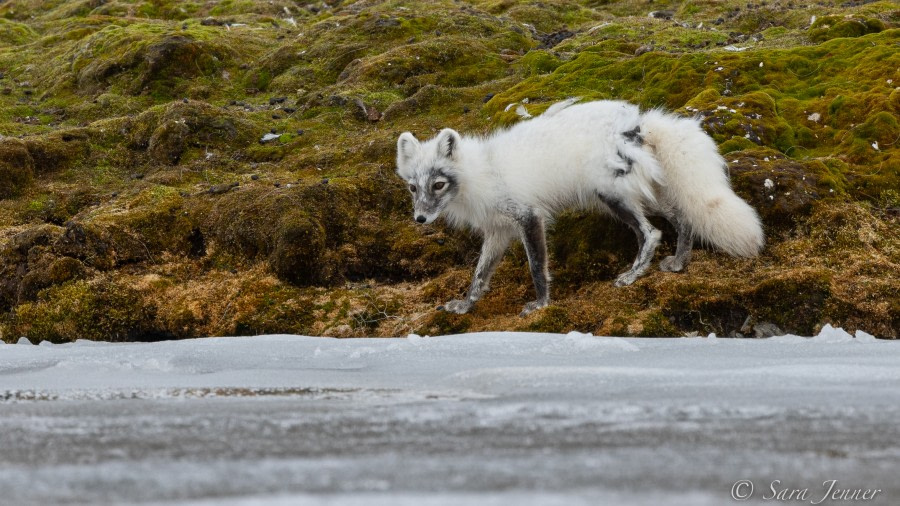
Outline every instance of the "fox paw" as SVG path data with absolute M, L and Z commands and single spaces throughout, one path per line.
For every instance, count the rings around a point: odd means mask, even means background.
M 628 271 L 616 277 L 615 286 L 621 287 L 633 284 L 639 276 L 639 274 L 632 271 Z
M 660 262 L 659 266 L 660 270 L 668 272 L 681 272 L 685 268 L 685 264 L 681 261 L 678 260 L 676 256 L 667 256 Z
M 441 306 L 437 309 L 458 314 L 464 314 L 468 312 L 472 307 L 473 303 L 468 300 L 452 300 Z
M 524 317 L 536 310 L 546 307 L 549 303 L 546 301 L 531 301 L 526 304 L 523 309 L 519 316 Z

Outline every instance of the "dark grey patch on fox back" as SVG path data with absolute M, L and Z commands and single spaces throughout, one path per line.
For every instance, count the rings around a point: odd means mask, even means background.
M 639 145 L 642 145 L 644 141 L 642 136 L 640 134 L 640 127 L 639 125 L 631 130 L 622 133 L 626 140 L 633 142 Z
M 615 169 L 614 174 L 617 177 L 622 177 L 630 173 L 633 168 L 634 160 L 630 157 L 626 155 L 619 150 L 617 150 L 617 154 L 620 159 L 627 165 L 627 169 L 623 169 L 619 168 Z

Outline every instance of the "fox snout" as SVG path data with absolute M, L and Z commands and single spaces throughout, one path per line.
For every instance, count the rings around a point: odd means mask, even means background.
M 417 223 L 422 224 L 430 224 L 435 221 L 438 215 L 437 213 L 427 213 L 416 211 L 414 211 L 414 219 Z

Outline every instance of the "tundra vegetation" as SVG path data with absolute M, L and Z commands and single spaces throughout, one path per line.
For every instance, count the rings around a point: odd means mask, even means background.
M 4 341 L 94 339 L 137 340 L 273 333 L 345 336 L 388 336 L 488 330 L 582 331 L 606 335 L 766 335 L 778 330 L 809 335 L 826 323 L 893 339 L 900 335 L 900 10 L 894 1 L 562 0 L 550 2 L 497 0 L 222 1 L 116 0 L 9 0 L 0 5 L 0 330 Z M 479 134 L 523 120 L 518 105 L 534 116 L 556 101 L 574 96 L 592 99 L 618 98 L 699 117 L 725 156 L 735 190 L 760 212 L 769 244 L 759 259 L 736 259 L 698 246 L 686 274 L 653 271 L 630 287 L 616 288 L 611 282 L 634 258 L 636 243 L 628 228 L 600 215 L 571 212 L 560 217 L 549 235 L 553 305 L 522 319 L 516 315 L 533 290 L 522 247 L 513 248 L 495 275 L 492 291 L 467 316 L 437 312 L 434 307 L 465 292 L 480 240 L 465 232 L 414 224 L 406 186 L 394 174 L 394 139 L 406 129 L 427 138 L 444 126 Z M 660 220 L 665 235 L 657 259 L 674 251 L 672 229 Z

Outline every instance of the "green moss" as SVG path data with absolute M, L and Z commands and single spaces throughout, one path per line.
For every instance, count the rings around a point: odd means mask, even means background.
M 5 19 L 0 19 L 0 45 L 5 46 L 17 46 L 31 42 L 37 38 L 37 33 L 29 26 L 25 24 L 12 21 Z
M 377 0 L 365 3 L 228 2 L 11 0 L 0 5 L 0 148 L 0 228 L 0 303 L 9 333 L 16 305 L 50 307 L 36 294 L 76 282 L 132 286 L 144 301 L 143 334 L 173 337 L 285 331 L 336 335 L 442 333 L 501 328 L 578 329 L 635 335 L 736 331 L 747 318 L 780 322 L 796 317 L 787 306 L 765 309 L 781 289 L 811 312 L 798 328 L 808 330 L 825 321 L 896 337 L 890 280 L 897 267 L 895 194 L 900 182 L 897 16 L 894 3 L 822 4 L 802 9 L 777 0 L 751 7 L 735 1 L 646 2 L 439 0 L 424 8 L 404 0 Z M 523 321 L 515 315 L 531 286 L 520 247 L 495 278 L 495 292 L 469 316 L 431 315 L 431 308 L 464 292 L 479 244 L 476 236 L 437 225 L 422 228 L 409 221 L 409 197 L 392 171 L 397 133 L 410 129 L 423 139 L 445 126 L 476 134 L 523 120 L 507 105 L 527 99 L 532 115 L 569 96 L 622 99 L 698 117 L 726 156 L 733 186 L 763 217 L 768 247 L 758 260 L 737 260 L 699 247 L 686 275 L 651 272 L 634 288 L 614 290 L 610 281 L 630 264 L 636 243 L 628 228 L 588 212 L 560 215 L 549 239 L 556 305 Z M 361 120 L 356 100 L 383 113 L 379 121 Z M 673 250 L 671 229 L 662 221 L 653 222 L 665 231 L 659 257 Z M 56 231 L 32 242 L 12 238 L 43 227 Z M 673 10 L 677 22 L 647 18 L 648 10 Z M 257 142 L 268 131 L 280 136 L 271 143 Z M 816 273 L 831 275 L 826 293 Z M 378 320 L 387 307 L 392 318 Z
M 52 255 L 46 255 L 28 260 L 28 272 L 21 278 L 16 295 L 18 303 L 35 300 L 39 292 L 46 288 L 61 284 L 74 279 L 80 279 L 86 276 L 86 269 L 80 261 L 70 257 L 56 257 Z
M 834 16 L 825 16 L 816 20 L 810 28 L 809 33 L 810 40 L 817 42 L 821 42 L 835 38 L 846 37 L 859 37 L 868 34 L 881 32 L 886 28 L 884 23 L 880 20 L 871 18 L 841 18 Z
M 70 342 L 78 339 L 124 341 L 142 340 L 146 337 L 145 326 L 149 318 L 139 294 L 131 288 L 107 282 L 74 281 L 42 291 L 37 302 L 21 304 L 17 307 L 12 327 L 14 334 L 25 336 L 34 342 L 47 341 L 58 343 Z
M 87 222 L 92 226 L 97 226 L 109 229 L 121 230 L 138 241 L 149 255 L 155 255 L 165 252 L 198 255 L 202 253 L 202 244 L 198 243 L 198 225 L 186 209 L 183 198 L 177 189 L 165 186 L 153 186 L 139 193 L 134 197 L 120 204 L 124 207 L 119 212 L 112 214 L 102 214 Z M 130 244 L 132 239 L 125 242 Z
M 85 131 L 71 130 L 38 136 L 28 137 L 24 139 L 26 147 L 34 162 L 34 171 L 38 175 L 66 170 L 72 168 L 75 164 L 89 156 L 90 148 Z
M 444 311 L 434 311 L 414 332 L 421 335 L 448 335 L 465 333 L 472 326 L 472 317 L 468 315 L 460 315 Z
M 552 55 L 549 51 L 535 50 L 529 52 L 519 60 L 518 64 L 526 68 L 527 75 L 544 74 L 552 72 L 562 64 L 560 60 Z
M 816 330 L 816 325 L 822 322 L 824 306 L 831 295 L 831 272 L 822 270 L 808 270 L 766 280 L 760 283 L 751 291 L 745 295 L 753 309 L 756 317 L 762 321 L 771 321 L 787 332 L 802 335 L 813 335 Z
M 249 285 L 242 291 L 241 304 L 253 310 L 236 314 L 233 333 L 237 335 L 255 335 L 281 333 L 310 334 L 314 323 L 317 308 L 313 301 L 296 290 L 285 286 L 272 287 L 267 285 L 257 286 Z
M 566 333 L 572 329 L 572 323 L 566 309 L 555 305 L 551 305 L 539 311 L 536 319 L 528 324 L 527 330 L 537 332 Z
M 751 149 L 757 145 L 743 136 L 732 136 L 730 139 L 719 145 L 719 152 L 724 155 L 732 152 L 745 150 L 747 149 Z
M 656 337 L 679 336 L 679 330 L 670 322 L 672 321 L 660 311 L 652 311 L 640 318 L 640 331 L 636 334 L 641 337 Z
M 168 164 L 177 164 L 193 150 L 207 152 L 211 149 L 224 148 L 240 149 L 254 142 L 259 134 L 259 130 L 241 113 L 228 109 L 216 108 L 207 103 L 199 101 L 178 101 L 150 109 L 136 118 L 129 126 L 131 133 L 129 145 L 138 148 L 146 148 L 149 154 L 157 161 Z
M 17 139 L 0 139 L 0 199 L 14 197 L 20 195 L 31 185 L 33 178 L 34 162 L 25 144 Z

